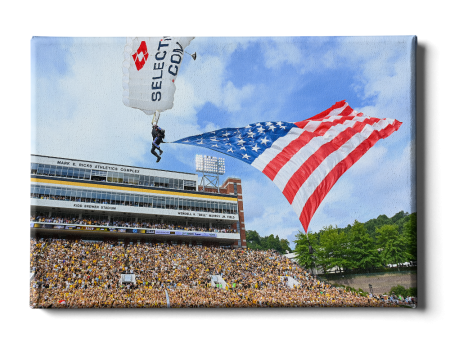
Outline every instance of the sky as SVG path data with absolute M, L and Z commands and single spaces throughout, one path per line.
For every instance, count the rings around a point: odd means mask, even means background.
M 315 232 L 330 224 L 344 227 L 356 220 L 363 222 L 383 214 L 389 217 L 400 211 L 415 212 L 414 171 L 415 135 L 414 101 L 414 42 L 411 36 L 393 37 L 353 37 L 203 38 L 195 38 L 185 50 L 190 53 L 197 52 L 197 60 L 184 57 L 176 82 L 176 90 L 173 109 L 162 113 L 158 124 L 166 130 L 166 142 L 226 127 L 234 128 L 257 122 L 270 121 L 298 122 L 317 114 L 341 100 L 346 100 L 351 107 L 373 117 L 398 119 L 404 124 L 387 139 L 381 140 L 341 177 L 319 207 L 310 223 L 309 232 Z M 35 154 L 186 172 L 195 172 L 195 154 L 222 155 L 206 149 L 180 144 L 163 144 L 164 155 L 160 163 L 155 163 L 155 158 L 151 153 L 151 117 L 138 110 L 127 107 L 122 103 L 122 67 L 125 38 L 48 38 L 38 37 L 31 40 L 31 153 Z M 297 216 L 278 188 L 263 173 L 243 162 L 226 156 L 226 176 L 237 176 L 242 180 L 246 230 L 256 230 L 262 236 L 274 234 L 293 242 L 298 231 L 303 231 Z

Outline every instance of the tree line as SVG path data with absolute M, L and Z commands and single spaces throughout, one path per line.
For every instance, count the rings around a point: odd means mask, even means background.
M 305 234 L 300 232 L 296 235 L 295 246 L 296 259 L 300 265 L 308 269 L 315 268 L 320 268 L 325 272 L 335 267 L 341 272 L 355 269 L 368 271 L 391 264 L 398 264 L 417 260 L 417 217 L 416 213 L 409 214 L 402 211 L 389 218 L 385 215 L 381 215 L 364 223 L 355 220 L 353 224 L 343 228 L 337 228 L 337 226 L 326 226 L 318 232 Z
M 393 264 L 397 264 L 417 260 L 417 217 L 416 213 L 409 214 L 401 211 L 390 218 L 385 215 L 381 215 L 364 223 L 355 220 L 353 224 L 343 228 L 330 225 L 325 227 L 317 233 L 308 233 L 308 236 L 301 232 L 296 235 L 295 246 L 296 259 L 300 265 L 308 269 L 315 267 L 327 271 L 335 267 L 340 271 L 357 270 L 369 270 Z M 256 230 L 250 230 L 246 232 L 247 247 L 256 250 L 275 250 L 282 254 L 293 252 L 287 239 L 280 239 L 278 235 L 260 236 Z M 310 254 L 310 245 L 313 250 Z
M 286 254 L 286 251 L 291 252 L 293 251 L 289 246 L 290 242 L 286 239 L 280 239 L 278 235 L 276 237 L 272 234 L 268 236 L 264 237 L 260 236 L 257 231 L 253 230 L 248 230 L 250 231 L 246 231 L 246 239 L 247 247 L 254 250 L 268 250 L 270 249 L 275 250 L 282 254 Z

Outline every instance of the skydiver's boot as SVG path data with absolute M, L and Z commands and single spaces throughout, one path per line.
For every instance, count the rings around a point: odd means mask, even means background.
M 157 159 L 156 162 L 158 163 L 161 159 L 161 157 L 157 155 Z
M 161 149 L 160 149 L 159 150 L 161 156 L 163 152 Z

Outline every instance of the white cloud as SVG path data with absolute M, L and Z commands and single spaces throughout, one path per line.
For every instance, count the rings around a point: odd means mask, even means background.
M 291 39 L 287 38 L 275 38 L 266 41 L 263 43 L 263 47 L 265 59 L 265 66 L 268 68 L 278 69 L 285 63 L 291 65 L 298 65 L 302 60 L 302 55 L 301 51 L 298 46 L 294 45 Z
M 241 102 L 250 98 L 251 98 L 254 92 L 255 86 L 251 85 L 247 85 L 240 89 L 236 88 L 231 81 L 228 81 L 224 89 L 224 94 L 223 101 L 224 105 L 228 111 L 232 112 L 236 112 L 241 110 Z

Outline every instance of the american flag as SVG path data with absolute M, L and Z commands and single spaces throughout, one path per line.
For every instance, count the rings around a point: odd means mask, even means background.
M 258 169 L 277 185 L 293 208 L 306 232 L 315 212 L 327 194 L 341 176 L 369 150 L 379 139 L 386 138 L 399 128 L 402 123 L 394 119 L 369 117 L 352 109 L 345 101 L 340 101 L 318 115 L 300 122 L 290 122 L 274 121 L 251 124 L 241 128 L 226 128 L 178 140 L 174 142 L 199 146 L 223 153 L 243 161 Z

